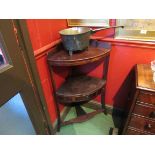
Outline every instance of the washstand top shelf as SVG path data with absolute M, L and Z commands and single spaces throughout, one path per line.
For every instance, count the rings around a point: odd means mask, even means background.
M 74 53 L 73 54 L 71 57 L 68 52 L 64 49 L 62 45 L 60 45 L 56 47 L 52 50 L 48 56 L 47 60 L 48 60 L 49 65 L 54 66 L 75 66 L 82 65 L 93 62 L 98 61 L 102 59 L 103 59 L 110 54 L 110 49 L 100 48 L 91 46 L 86 49 L 86 50 Z

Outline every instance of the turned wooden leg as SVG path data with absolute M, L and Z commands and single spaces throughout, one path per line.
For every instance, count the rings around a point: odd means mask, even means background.
M 60 111 L 58 105 L 57 106 L 57 116 L 58 120 L 57 125 L 57 132 L 60 132 L 61 122 Z
M 49 66 L 51 65 L 48 64 L 50 69 L 51 78 L 51 82 L 53 87 L 53 95 L 56 107 L 57 117 L 57 121 L 58 119 L 57 124 L 57 130 L 59 133 L 61 125 L 61 120 L 59 107 L 56 94 L 56 86 L 53 75 L 53 68 Z
M 105 93 L 104 88 L 102 88 L 101 93 L 101 104 L 103 111 L 104 109 L 104 114 L 107 115 L 107 110 L 105 104 Z

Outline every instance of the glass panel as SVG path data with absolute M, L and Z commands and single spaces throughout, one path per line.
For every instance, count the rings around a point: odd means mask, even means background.
M 2 66 L 8 64 L 6 56 L 3 54 L 2 49 L 0 46 L 0 68 L 2 68 Z
M 66 20 L 68 21 L 68 26 L 92 26 L 99 27 L 97 26 L 102 27 L 103 27 L 107 26 L 108 28 L 109 24 L 109 19 L 70 19 Z
M 10 66 L 10 61 L 11 63 L 10 58 L 8 54 L 7 49 L 5 45 L 5 43 L 2 37 L 2 35 L 0 32 L 0 71 L 1 73 L 3 69 L 9 66 Z
M 116 25 L 122 25 L 126 26 L 122 29 L 122 28 L 116 30 L 115 39 L 121 39 L 134 40 L 151 41 L 155 41 L 155 19 L 117 19 L 116 21 Z
M 34 135 L 36 134 L 30 119 L 21 97 L 20 94 L 18 94 L 12 98 L 6 103 L 1 107 L 0 108 L 0 135 Z

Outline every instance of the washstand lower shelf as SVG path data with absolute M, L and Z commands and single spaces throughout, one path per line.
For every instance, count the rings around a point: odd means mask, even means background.
M 103 91 L 104 91 L 104 87 L 106 83 L 106 81 L 101 79 L 84 75 L 79 75 L 81 76 L 70 77 L 66 79 L 66 80 L 56 92 L 56 97 L 57 95 L 58 102 L 62 103 L 68 106 L 74 106 L 76 110 L 77 117 L 68 121 L 64 121 L 60 124 L 65 125 L 66 125 L 74 123 L 79 123 L 87 120 L 91 118 L 97 114 L 103 112 L 106 114 L 106 112 L 104 104 L 102 109 L 93 111 L 94 112 L 87 113 L 84 111 L 80 105 L 87 102 L 92 99 L 94 98 Z
M 64 103 L 68 105 L 74 102 L 77 102 L 88 101 L 94 97 L 95 97 L 99 94 L 101 90 L 104 86 L 106 83 L 106 81 L 101 79 L 84 75 L 79 76 L 71 77 L 67 79 L 66 80 L 56 92 L 57 98 L 60 103 Z

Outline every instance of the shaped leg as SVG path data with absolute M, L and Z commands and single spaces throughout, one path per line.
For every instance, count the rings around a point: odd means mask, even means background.
M 101 104 L 103 111 L 104 109 L 104 114 L 107 115 L 107 110 L 105 104 L 105 93 L 104 88 L 102 88 L 101 93 Z

